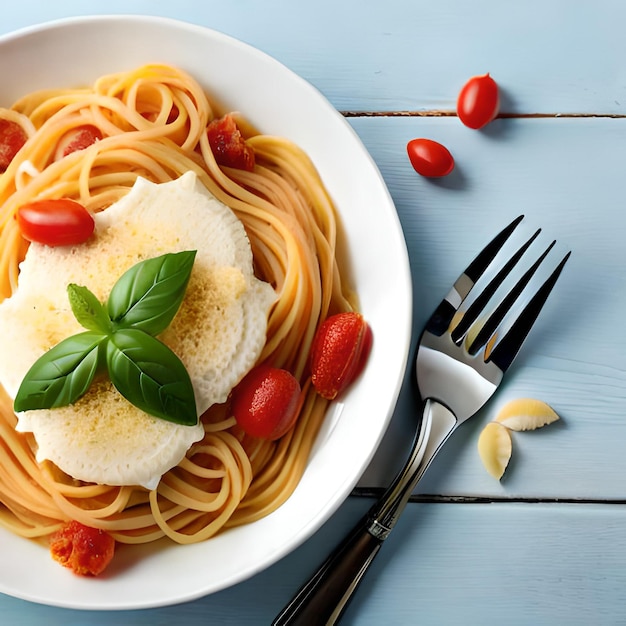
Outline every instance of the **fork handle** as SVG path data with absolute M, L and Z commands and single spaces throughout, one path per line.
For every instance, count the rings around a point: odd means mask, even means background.
M 427 400 L 424 405 L 422 422 L 413 444 L 409 458 L 389 488 L 330 555 L 317 571 L 298 592 L 291 601 L 272 622 L 272 626 L 307 626 L 313 623 L 327 626 L 336 624 L 366 572 L 390 533 L 409 499 L 413 489 L 442 445 L 456 426 L 456 419 L 450 411 L 437 402 Z
M 382 546 L 383 540 L 372 535 L 368 530 L 366 516 L 333 552 L 291 601 L 272 622 L 272 626 L 309 626 L 313 624 L 335 624 L 346 607 L 365 573 Z

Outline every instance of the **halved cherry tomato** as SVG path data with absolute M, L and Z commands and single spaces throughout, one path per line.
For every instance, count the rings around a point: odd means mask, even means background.
M 104 571 L 114 556 L 115 546 L 115 541 L 113 537 L 102 530 L 86 526 L 76 521 L 70 521 L 50 537 L 50 550 L 52 558 L 71 570 L 76 574 L 82 576 L 97 576 Z
M 55 154 L 55 159 L 61 158 L 76 151 L 82 150 L 102 139 L 102 133 L 99 128 L 93 125 L 82 125 L 66 132 L 59 140 Z
M 62 198 L 60 199 L 49 199 L 34 201 L 24 205 L 18 209 L 16 216 L 18 224 L 24 238 L 30 241 L 52 246 L 74 245 L 85 242 L 93 234 L 95 223 L 91 214 L 80 204 L 70 199 Z
M 15 155 L 21 148 L 27 140 L 27 135 L 23 128 L 17 123 L 11 120 L 4 119 L 0 119 L 0 171 L 4 171 L 8 167 Z
M 253 149 L 247 144 L 234 119 L 231 115 L 226 115 L 219 119 L 212 120 L 207 127 L 207 133 L 210 146 L 213 153 L 218 164 L 248 171 L 253 171 L 255 163 L 255 154 Z
M 421 138 L 417 138 L 408 142 L 407 147 L 407 152 L 411 163 L 416 172 L 426 177 L 442 177 L 451 173 L 454 168 L 454 158 L 447 148 L 438 142 L 429 139 Z
M 499 91 L 496 81 L 488 74 L 471 77 L 460 91 L 457 101 L 457 114 L 462 123 L 473 129 L 480 129 L 489 123 L 497 116 L 499 109 Z
M 302 397 L 300 384 L 294 376 L 286 370 L 272 367 L 266 364 L 262 364 L 252 369 L 232 391 L 231 400 L 231 407 L 233 414 L 239 425 L 248 435 L 265 439 L 276 440 L 283 436 L 294 424 L 297 418 L 301 407 Z
M 345 312 L 330 316 L 319 327 L 312 343 L 310 361 L 312 383 L 318 394 L 327 399 L 333 400 L 354 381 L 363 369 L 372 345 L 372 330 L 359 312 Z

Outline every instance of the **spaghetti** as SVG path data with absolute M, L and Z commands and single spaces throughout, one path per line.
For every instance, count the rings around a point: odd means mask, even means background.
M 247 132 L 246 143 L 254 149 L 256 164 L 252 172 L 217 165 L 205 128 L 216 116 L 216 108 L 196 81 L 184 72 L 168 66 L 152 65 L 98 79 L 91 89 L 41 91 L 26 96 L 13 105 L 10 115 L 23 120 L 30 138 L 0 177 L 0 301 L 16 290 L 20 264 L 28 248 L 13 217 L 20 206 L 36 199 L 66 197 L 77 200 L 92 212 L 101 211 L 128 192 L 138 176 L 158 183 L 173 180 L 191 169 L 206 187 L 242 220 L 251 241 L 257 276 L 273 285 L 279 298 L 269 314 L 266 345 L 259 359 L 292 371 L 306 392 L 299 420 L 293 430 L 276 442 L 250 438 L 239 429 L 226 404 L 213 406 L 202 416 L 205 438 L 192 446 L 181 463 L 163 476 L 157 489 L 150 492 L 139 487 L 97 485 L 76 481 L 49 462 L 36 463 L 34 437 L 15 432 L 16 417 L 9 397 L 0 386 L 0 524 L 21 536 L 44 539 L 69 519 L 107 531 L 120 543 L 146 543 L 166 536 L 178 543 L 190 543 L 207 539 L 224 528 L 250 522 L 271 513 L 287 499 L 298 484 L 328 403 L 315 393 L 307 377 L 307 354 L 317 326 L 330 314 L 354 308 L 353 296 L 346 286 L 337 260 L 340 237 L 335 209 L 313 165 L 302 150 L 285 139 Z M 87 125 L 98 129 L 103 138 L 86 148 L 63 156 L 58 148 L 66 134 Z M 241 128 L 247 128 L 245 120 L 237 118 Z

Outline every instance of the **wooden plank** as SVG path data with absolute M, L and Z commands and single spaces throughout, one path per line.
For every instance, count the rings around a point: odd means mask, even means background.
M 618 477 L 626 468 L 626 458 L 620 450 L 624 435 L 624 338 L 617 332 L 626 300 L 621 269 L 626 261 L 622 173 L 625 155 L 625 122 L 620 119 L 526 119 L 498 120 L 482 133 L 466 129 L 454 118 L 359 117 L 349 118 L 380 166 L 396 202 L 410 248 L 414 273 L 416 332 L 457 273 L 493 231 L 513 215 L 521 212 L 573 246 L 574 254 L 557 294 L 528 343 L 519 368 L 514 369 L 498 399 L 524 394 L 537 395 L 554 404 L 564 422 L 548 430 L 516 438 L 514 470 L 501 486 L 485 475 L 474 451 L 479 427 L 494 415 L 491 408 L 457 434 L 442 458 L 437 461 L 420 487 L 422 493 L 533 497 L 623 498 L 625 494 Z M 353 79 L 356 84 L 364 67 L 374 68 L 374 57 L 355 58 L 351 45 L 351 30 L 346 28 L 342 42 L 329 35 L 327 47 L 317 46 L 315 59 L 310 54 L 312 47 L 293 41 L 289 26 L 280 28 L 267 18 L 263 21 L 241 20 L 240 35 L 247 39 L 253 32 L 275 53 L 285 46 L 298 66 L 305 46 L 310 64 L 323 76 L 340 77 L 342 67 L 355 68 Z M 383 485 L 401 460 L 401 453 L 408 445 L 414 420 L 414 401 L 407 386 L 383 449 L 360 484 L 367 486 Z M 411 170 L 403 150 L 407 140 L 422 135 L 438 139 L 450 147 L 458 161 L 454 175 L 440 182 L 422 180 Z M 380 57 L 382 63 L 387 55 L 405 64 L 408 29 L 398 17 L 399 5 L 389 5 L 397 28 Z M 243 15 L 244 5 L 220 13 L 202 9 L 192 15 L 189 6 L 182 4 L 180 18 L 195 17 L 200 24 L 216 19 L 218 27 L 232 28 Z M 434 25 L 444 23 L 460 30 L 456 17 L 448 19 L 452 4 L 442 2 L 439 8 L 424 9 L 420 19 L 432 25 L 421 34 L 438 32 Z M 389 17 L 373 20 L 366 11 L 354 11 L 356 31 L 371 35 L 373 29 L 383 29 Z M 306 17 L 288 2 L 273 5 L 274 16 L 284 9 L 288 25 Z M 40 19 L 72 13 L 77 6 L 69 2 L 54 10 L 47 3 Z M 328 18 L 329 10 L 310 10 L 311 31 L 322 32 L 319 20 Z M 386 91 L 395 110 L 404 106 L 398 95 L 402 76 L 396 75 L 394 90 Z M 359 99 L 358 107 L 365 107 L 369 91 L 344 87 L 342 92 Z M 424 4 L 416 3 L 407 8 L 406 21 L 414 20 Z M 569 78 L 561 73 L 556 92 L 567 92 Z M 354 5 L 336 9 L 337 24 Z M 557 19 L 557 11 L 546 10 L 546 25 Z M 27 24 L 31 14 L 23 10 L 18 19 Z M 335 71 L 330 72 L 327 55 L 334 55 Z M 453 64 L 445 57 L 439 73 Z M 572 71 L 577 63 L 567 63 L 562 72 Z M 601 80 L 607 89 L 612 83 L 605 74 Z M 90 12 L 97 12 L 103 5 L 93 2 Z M 19 24 L 9 21 L 2 25 L 8 29 Z M 543 93 L 533 92 L 538 104 Z M 471 23 L 465 9 L 458 11 Z M 331 35 L 338 26 L 329 24 Z M 611 28 L 606 37 L 612 42 Z
M 626 161 L 626 119 L 521 119 L 496 121 L 487 132 L 470 131 L 453 118 L 358 118 L 350 121 L 378 163 L 394 197 L 407 239 L 414 279 L 415 335 L 458 273 L 489 238 L 513 217 L 524 212 L 530 225 L 543 227 L 550 237 L 556 237 L 573 250 L 572 258 L 551 300 L 495 399 L 481 414 L 462 427 L 420 484 L 419 493 L 478 495 L 504 497 L 625 498 L 622 477 L 626 471 L 623 443 L 626 439 L 626 422 L 622 413 L 626 402 L 626 336 L 623 331 L 623 312 L 626 308 L 623 272 L 626 265 L 623 165 Z M 499 406 L 509 398 L 535 396 L 553 405 L 563 420 L 541 431 L 515 434 L 513 463 L 502 484 L 495 481 L 483 470 L 476 451 L 476 440 L 483 425 L 494 417 Z M 415 396 L 407 385 L 386 439 L 361 485 L 379 485 L 392 475 L 388 468 L 399 465 L 399 452 L 408 448 L 414 423 Z M 457 170 L 445 180 L 427 180 L 414 173 L 405 154 L 406 141 L 419 135 L 442 141 L 457 157 Z
M 626 618 L 623 604 L 615 601 L 621 594 L 625 558 L 624 551 L 615 547 L 623 544 L 622 532 L 626 511 L 621 507 L 566 505 L 412 505 L 391 543 L 381 552 L 380 561 L 365 580 L 353 612 L 347 614 L 347 624 L 383 624 L 385 612 L 394 606 L 393 623 L 452 624 L 476 625 L 504 623 L 512 625 L 543 624 L 619 624 Z
M 471 2 L 414 0 L 388 0 L 383 6 L 372 0 L 319 0 L 314 3 L 273 0 L 260 7 L 250 0 L 225 4 L 218 0 L 147 4 L 139 0 L 68 0 L 52 3 L 40 0 L 23 0 L 19 10 L 4 14 L 0 32 L 5 32 L 34 23 L 68 16 L 104 13 L 147 13 L 184 20 L 219 30 L 253 45 L 272 55 L 318 87 L 339 110 L 396 111 L 453 110 L 459 88 L 472 75 L 490 71 L 503 88 L 503 111 L 518 113 L 581 113 L 624 114 L 626 110 L 626 83 L 623 60 L 626 56 L 626 40 L 623 36 L 626 4 L 613 0 L 573 4 L 567 0 L 527 0 L 504 11 L 490 0 Z
M 626 499 L 621 479 L 626 469 L 624 410 L 626 395 L 623 268 L 626 263 L 623 171 L 626 122 L 620 119 L 546 119 L 500 120 L 481 133 L 462 128 L 456 119 L 358 117 L 350 120 L 378 163 L 394 197 L 407 237 L 414 272 L 416 331 L 461 268 L 499 224 L 520 211 L 572 246 L 574 254 L 562 284 L 495 402 L 523 394 L 539 396 L 552 403 L 564 419 L 544 431 L 514 437 L 514 461 L 506 480 L 497 484 L 483 471 L 474 448 L 479 430 L 494 414 L 485 410 L 459 432 L 419 486 L 418 494 L 512 498 Z M 42 20 L 88 13 L 153 13 L 187 20 L 221 30 L 264 49 L 317 86 L 340 111 L 452 110 L 458 88 L 469 75 L 490 70 L 503 88 L 503 110 L 513 113 L 624 115 L 625 3 L 603 0 L 583 5 L 560 0 L 547 3 L 531 0 L 505 9 L 486 0 L 469 3 L 389 0 L 385 5 L 359 0 L 307 3 L 277 0 L 265 3 L 180 0 L 173 4 L 128 0 L 47 2 L 24 0 L 2 18 L 1 33 Z M 344 624 L 555 624 L 625 624 L 623 593 L 626 550 L 623 537 L 626 507 L 606 504 L 516 503 L 506 501 L 489 504 L 411 503 L 347 613 Z M 185 605 L 117 614 L 73 611 L 39 606 L 1 595 L 2 623 L 101 626 L 115 619 L 127 624 L 206 623 L 267 624 L 319 561 L 371 503 L 366 499 L 352 497 L 310 541 L 267 571 L 231 589 Z M 385 484 L 407 448 L 413 427 L 415 401 L 408 376 L 399 407 L 383 446 L 362 481 L 366 487 Z M 410 169 L 403 149 L 407 140 L 421 134 L 443 141 L 454 152 L 459 167 L 452 177 L 438 182 L 422 180 Z
M 485 504 L 481 505 L 411 504 L 372 566 L 341 623 L 347 626 L 419 624 L 426 626 L 457 623 L 466 626 L 507 623 L 511 626 L 534 624 L 566 624 L 576 626 L 623 624 L 626 620 L 626 608 L 623 602 L 623 574 L 626 564 L 623 537 L 626 507 L 608 505 L 526 504 Z M 23 626 L 44 623 L 48 626 L 109 625 L 112 619 L 133 626 L 160 624 L 235 624 L 239 626 L 268 624 L 330 549 L 370 505 L 369 499 L 351 498 L 312 539 L 267 571 L 231 588 L 196 601 L 172 607 L 130 612 L 73 611 L 35 605 L 0 595 L 3 623 Z

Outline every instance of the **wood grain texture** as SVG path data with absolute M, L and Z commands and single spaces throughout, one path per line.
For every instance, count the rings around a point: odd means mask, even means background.
M 484 243 L 513 217 L 524 212 L 529 228 L 543 227 L 547 243 L 552 237 L 574 252 L 563 276 L 504 383 L 489 406 L 458 431 L 417 488 L 420 493 L 557 498 L 623 499 L 626 495 L 621 478 L 626 470 L 623 452 L 626 430 L 623 412 L 626 402 L 626 339 L 619 329 L 621 313 L 626 307 L 624 284 L 626 216 L 623 204 L 623 165 L 626 161 L 626 120 L 588 118 L 580 119 L 498 119 L 485 134 L 469 131 L 454 118 L 374 118 L 350 120 L 377 162 L 392 191 L 405 233 L 413 270 L 415 325 L 416 334 L 455 278 Z M 540 398 L 552 405 L 563 419 L 555 425 L 534 433 L 515 433 L 512 465 L 501 483 L 496 483 L 482 468 L 475 448 L 479 431 L 507 399 L 527 396 Z M 434 138 L 448 146 L 457 159 L 457 170 L 445 179 L 433 181 L 415 175 L 403 150 L 408 139 L 420 136 Z M 408 444 L 414 420 L 414 392 L 406 389 L 380 454 L 361 481 L 361 486 L 374 485 Z
M 574 252 L 557 290 L 492 404 L 458 431 L 417 488 L 415 498 L 378 557 L 342 623 L 359 626 L 419 624 L 606 625 L 625 624 L 626 520 L 626 336 L 624 332 L 626 244 L 625 167 L 626 155 L 626 43 L 626 4 L 617 0 L 580 3 L 532 0 L 503 6 L 494 0 L 388 1 L 383 4 L 371 0 L 255 1 L 180 0 L 170 3 L 141 0 L 22 0 L 3 16 L 0 33 L 67 16 L 104 13 L 138 13 L 177 18 L 219 30 L 264 50 L 315 85 L 349 120 L 378 165 L 393 196 L 404 229 L 413 270 L 415 337 L 433 307 L 482 244 L 513 216 L 524 212 L 528 226 L 540 226 Z M 115 622 L 133 625 L 178 624 L 266 625 L 372 501 L 353 496 L 310 541 L 266 571 L 230 589 L 185 605 L 117 614 L 73 611 L 41 606 L 0 595 L 1 622 L 11 625 L 98 626 Z M 536 396 L 551 404 L 563 419 L 539 432 L 514 433 L 513 459 L 503 481 L 495 482 L 482 467 L 476 451 L 477 434 L 507 399 L 524 395 Z M 385 485 L 404 458 L 413 432 L 417 397 L 408 371 L 398 406 L 382 446 L 359 484 L 367 492 Z M 451 116 L 459 88 L 469 76 L 489 71 L 502 87 L 502 111 L 507 115 L 480 132 L 470 131 Z M 458 166 L 451 176 L 438 182 L 421 178 L 410 168 L 405 152 L 406 141 L 419 135 L 443 142 L 453 152 Z
M 319 0 L 314 3 L 289 0 L 267 0 L 261 7 L 253 0 L 238 0 L 226 3 L 220 0 L 179 0 L 174 3 L 145 0 L 24 0 L 17 10 L 6 13 L 0 30 L 4 32 L 67 16 L 97 14 L 149 14 L 185 20 L 222 31 L 264 50 L 317 86 L 340 111 L 402 111 L 453 110 L 458 90 L 469 76 L 490 71 L 503 90 L 503 110 L 514 113 L 562 113 L 626 114 L 626 42 L 621 27 L 626 17 L 626 7 L 618 0 L 603 0 L 591 3 L 530 0 L 503 9 L 492 0 L 461 1 L 391 0 L 382 5 L 374 0 Z
M 488 505 L 412 504 L 383 547 L 346 612 L 341 626 L 389 626 L 460 624 L 467 626 L 502 624 L 516 626 L 565 624 L 572 626 L 625 624 L 626 610 L 622 598 L 626 553 L 621 547 L 626 520 L 625 506 L 554 504 L 499 504 Z M 270 622 L 322 557 L 372 503 L 367 498 L 350 498 L 314 538 L 260 575 L 214 595 L 182 605 L 138 611 L 104 612 L 73 611 L 30 604 L 14 598 L 0 597 L 3 625 L 20 626 L 105 626 L 114 623 L 136 626 L 165 626 L 170 624 L 260 626 Z

